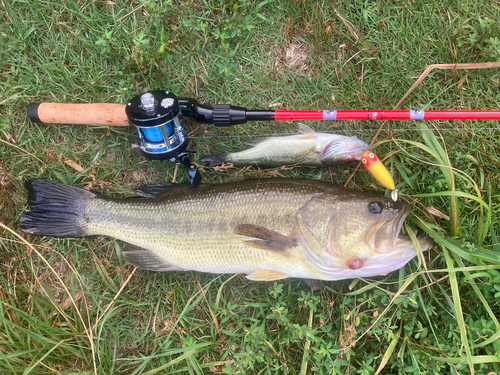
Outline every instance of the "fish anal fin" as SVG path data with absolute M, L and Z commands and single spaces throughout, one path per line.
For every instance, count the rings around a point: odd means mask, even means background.
M 169 263 L 164 259 L 157 255 L 149 251 L 145 250 L 137 250 L 124 252 L 122 254 L 123 259 L 128 263 L 140 269 L 158 272 L 175 271 L 183 271 L 183 269 Z
M 223 163 L 228 161 L 228 157 L 229 153 L 218 153 L 220 154 L 208 155 L 207 155 L 201 158 L 200 161 L 202 163 L 206 166 L 209 167 L 213 167 L 222 165 Z
M 289 275 L 278 271 L 270 270 L 257 270 L 246 276 L 247 279 L 254 281 L 272 281 L 284 279 L 290 277 Z
M 296 242 L 291 239 L 290 238 L 279 233 L 257 225 L 249 224 L 239 224 L 234 228 L 234 233 L 240 235 L 257 238 L 259 240 L 252 240 L 244 241 L 247 245 L 261 249 L 280 252 L 287 254 L 288 250 L 296 245 Z

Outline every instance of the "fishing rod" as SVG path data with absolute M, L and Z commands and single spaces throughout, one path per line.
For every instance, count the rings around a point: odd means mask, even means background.
M 168 160 L 185 165 L 188 169 L 189 181 L 192 186 L 198 185 L 202 179 L 197 168 L 189 159 L 187 129 L 181 118 L 192 118 L 195 122 L 225 126 L 243 124 L 249 121 L 335 120 L 447 120 L 500 119 L 500 111 L 442 111 L 420 110 L 249 110 L 245 108 L 228 104 L 217 104 L 211 107 L 209 103 L 200 104 L 197 100 L 190 98 L 179 98 L 173 93 L 163 90 L 156 90 L 142 93 L 136 96 L 126 104 L 99 103 L 87 104 L 43 103 L 31 103 L 27 109 L 27 115 L 33 122 L 117 126 L 134 126 L 138 132 L 138 147 L 145 157 L 155 160 Z

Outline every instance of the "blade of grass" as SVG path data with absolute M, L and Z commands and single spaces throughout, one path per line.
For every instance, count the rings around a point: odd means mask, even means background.
M 499 340 L 500 340 L 500 331 L 497 331 L 497 332 L 488 339 L 487 339 L 480 343 L 473 346 L 476 348 L 480 348 L 493 343 Z
M 500 324 L 495 314 L 492 310 L 485 298 L 483 294 L 478 287 L 472 276 L 468 270 L 464 270 L 463 272 L 465 276 L 464 283 L 466 279 L 468 283 L 469 283 L 486 310 L 491 319 L 495 325 L 497 330 L 500 330 Z M 453 253 L 453 257 L 459 266 L 464 267 L 464 262 L 456 255 L 458 254 Z
M 311 344 L 310 340 L 307 340 L 304 346 L 304 348 L 301 365 L 300 374 L 301 375 L 306 375 L 307 373 L 308 362 L 310 346 Z M 309 314 L 308 327 L 312 329 L 313 320 L 314 316 L 314 312 L 313 308 L 310 308 Z
M 427 308 L 423 298 L 422 295 L 420 288 L 417 288 L 416 292 L 420 301 L 420 305 L 426 317 L 429 326 L 439 349 L 442 350 L 442 347 L 435 330 L 434 326 L 432 322 Z M 426 283 L 428 288 L 430 289 L 429 287 L 426 279 L 424 279 Z M 432 295 L 433 301 L 437 299 L 433 296 Z
M 459 191 L 443 191 L 441 192 L 432 193 L 416 194 L 412 195 L 412 197 L 420 198 L 421 197 L 427 197 L 448 196 L 453 198 L 457 197 L 461 197 L 471 199 L 479 203 L 482 207 L 487 208 L 488 208 L 488 205 L 480 198 L 474 195 L 467 193 L 466 193 Z
M 403 324 L 401 323 L 398 331 L 392 340 L 385 353 L 384 354 L 381 362 L 375 373 L 375 375 L 377 375 L 384 369 L 388 362 L 398 342 L 399 342 L 403 326 Z
M 419 374 L 422 374 L 422 370 L 420 368 L 419 362 L 416 357 L 415 355 L 415 351 L 410 349 L 409 351 L 408 351 L 413 364 L 414 369 L 415 367 L 415 372 Z M 407 330 L 404 330 L 404 341 L 407 342 L 409 341 L 408 333 Z
M 488 250 L 483 248 L 477 248 L 473 251 L 469 250 L 465 247 L 461 247 L 461 243 L 458 241 L 450 238 L 446 238 L 442 235 L 438 233 L 429 226 L 418 220 L 414 223 L 418 226 L 425 232 L 432 237 L 435 242 L 445 247 L 462 258 L 474 264 L 478 264 L 479 259 L 487 262 L 495 264 L 499 264 L 500 258 L 500 254 Z
M 455 191 L 455 184 L 453 170 L 447 152 L 437 139 L 433 132 L 429 131 L 430 130 L 425 123 L 421 122 L 422 123 L 417 123 L 417 127 L 421 130 L 420 133 L 428 147 L 434 150 L 439 156 L 438 163 L 444 166 L 440 168 L 447 183 L 448 187 L 451 191 Z M 457 201 L 455 196 L 451 195 L 451 201 L 449 213 L 450 221 L 450 231 L 452 236 L 457 236 L 460 231 L 458 220 L 459 214 Z
M 39 359 L 33 364 L 24 370 L 23 375 L 27 375 L 31 373 L 33 369 L 39 365 L 45 358 L 62 344 L 65 340 L 62 340 L 50 349 Z
M 462 341 L 462 344 L 465 350 L 466 358 L 471 374 L 474 374 L 474 364 L 471 352 L 466 328 L 461 304 L 460 293 L 457 280 L 456 273 L 453 269 L 454 267 L 453 262 L 450 256 L 446 247 L 442 246 L 443 253 L 445 258 L 448 270 L 450 277 L 450 282 L 452 293 L 453 302 L 455 310 L 455 314 Z
M 480 355 L 478 356 L 473 356 L 472 355 L 471 360 L 473 364 L 494 363 L 500 363 L 500 358 L 496 356 L 486 355 Z M 436 360 L 440 361 L 454 365 L 456 365 L 464 363 L 468 363 L 469 359 L 467 358 L 455 358 L 443 357 L 429 356 L 432 358 Z
M 197 349 L 191 349 L 194 347 L 198 345 L 194 345 L 189 347 L 183 348 L 187 352 L 170 361 L 164 365 L 161 366 L 149 371 L 143 373 L 143 375 L 151 375 L 156 374 L 160 372 L 164 373 L 163 371 L 168 368 L 185 360 L 197 353 Z

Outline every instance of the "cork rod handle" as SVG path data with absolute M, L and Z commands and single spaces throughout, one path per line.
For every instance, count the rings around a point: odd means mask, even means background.
M 45 103 L 33 103 L 28 106 L 27 112 L 28 116 L 33 122 L 67 124 L 97 125 L 114 126 L 130 126 L 125 112 L 125 105 L 121 104 L 104 103 L 86 104 Z

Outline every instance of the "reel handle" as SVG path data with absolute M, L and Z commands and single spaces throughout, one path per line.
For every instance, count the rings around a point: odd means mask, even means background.
M 27 114 L 31 121 L 39 123 L 62 124 L 100 125 L 120 127 L 130 125 L 125 110 L 125 105 L 121 104 L 105 103 L 83 104 L 51 103 L 31 103 L 27 109 Z

